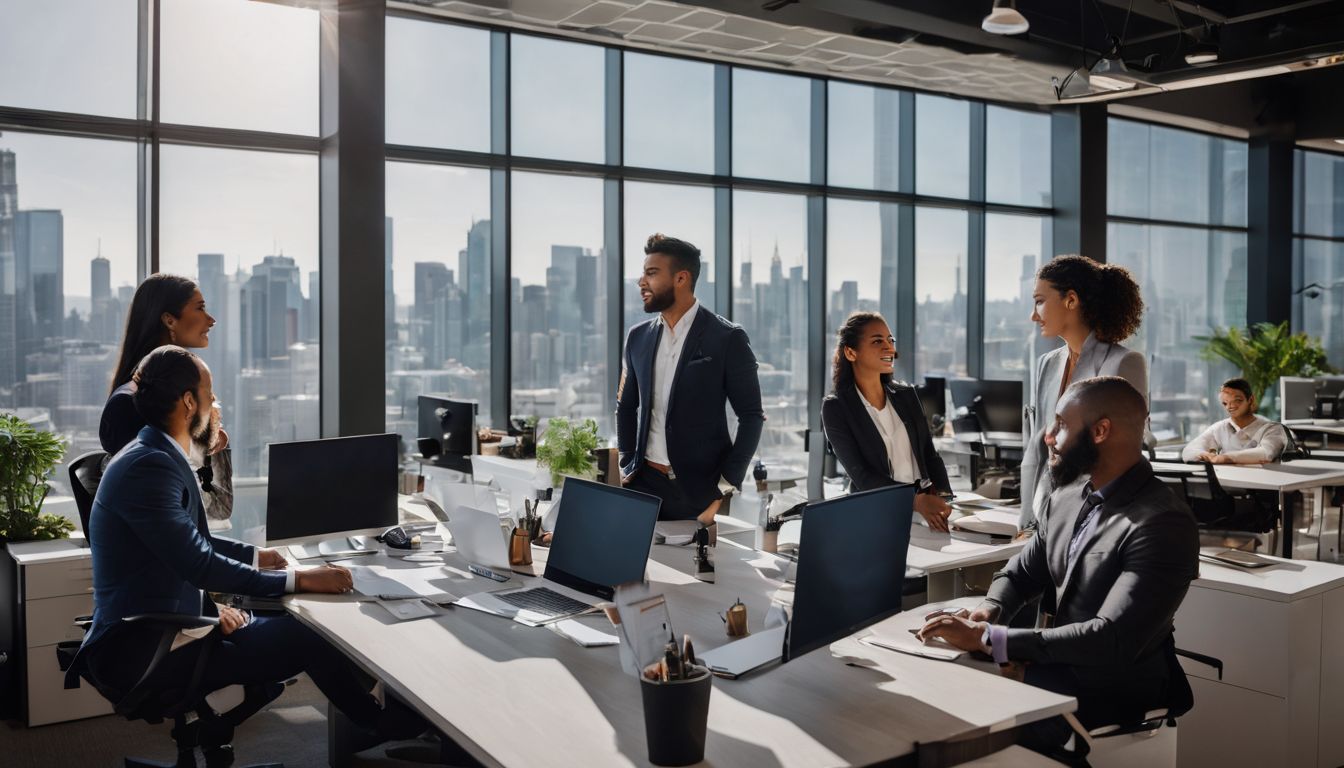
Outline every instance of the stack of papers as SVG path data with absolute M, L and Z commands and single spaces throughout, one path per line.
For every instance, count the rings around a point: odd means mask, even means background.
M 956 519 L 951 524 L 954 529 L 993 536 L 1010 537 L 1015 536 L 1018 530 L 1019 515 L 1018 511 L 996 508 L 985 508 Z
M 860 642 L 875 647 L 943 661 L 954 661 L 964 656 L 965 652 L 955 648 L 938 639 L 930 644 L 924 644 L 912 634 L 903 630 L 898 630 L 893 634 L 874 634 L 861 638 Z

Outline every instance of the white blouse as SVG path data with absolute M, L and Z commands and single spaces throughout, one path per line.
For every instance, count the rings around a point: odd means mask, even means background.
M 913 453 L 910 439 L 902 421 L 896 412 L 888 395 L 884 407 L 879 410 L 869 403 L 860 390 L 859 396 L 880 434 L 886 447 L 889 464 L 888 470 L 893 480 L 902 483 L 914 483 L 920 479 L 920 472 Z

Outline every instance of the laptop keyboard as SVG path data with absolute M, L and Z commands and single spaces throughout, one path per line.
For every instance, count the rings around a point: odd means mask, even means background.
M 518 608 L 552 616 L 560 616 L 578 613 L 588 610 L 593 606 L 570 598 L 544 587 L 538 587 L 515 592 L 497 593 L 497 597 Z

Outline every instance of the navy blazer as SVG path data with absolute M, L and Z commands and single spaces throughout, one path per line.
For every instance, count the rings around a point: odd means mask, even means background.
M 859 393 L 853 386 L 825 397 L 822 406 L 823 429 L 839 461 L 849 476 L 854 490 L 863 491 L 894 484 L 886 446 L 877 427 L 868 413 Z M 930 481 L 933 489 L 944 493 L 951 490 L 944 463 L 934 447 L 927 420 L 914 387 L 893 382 L 887 386 L 887 397 L 904 425 L 921 479 Z
M 88 536 L 92 552 L 94 592 L 93 623 L 82 644 L 88 650 L 112 627 L 128 616 L 146 613 L 173 613 L 191 616 L 213 615 L 213 608 L 201 591 L 276 597 L 284 592 L 286 577 L 283 571 L 262 571 L 252 566 L 255 548 L 247 544 L 211 535 L 194 475 L 188 463 L 169 435 L 146 425 L 135 439 L 111 460 L 100 483 L 90 515 Z
M 134 440 L 146 423 L 134 405 L 133 397 L 136 387 L 134 381 L 128 381 L 115 389 L 106 403 L 101 416 L 99 428 L 99 436 L 102 449 L 110 456 L 117 454 L 121 449 Z
M 764 419 L 756 361 L 744 328 L 700 306 L 685 339 L 673 381 L 665 418 L 668 455 L 682 489 L 692 507 L 704 508 L 721 496 L 718 486 L 720 477 L 740 488 L 762 434 Z M 633 475 L 644 463 L 652 400 L 654 361 L 664 324 L 656 317 L 632 327 L 626 338 L 616 417 L 621 470 L 624 475 Z M 735 439 L 729 436 L 725 404 L 731 404 L 739 422 Z

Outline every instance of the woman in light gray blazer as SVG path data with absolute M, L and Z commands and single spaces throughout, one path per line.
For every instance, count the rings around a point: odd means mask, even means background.
M 1120 345 L 1140 326 L 1144 307 L 1139 287 L 1125 267 L 1099 263 L 1075 254 L 1053 258 L 1037 271 L 1031 320 L 1039 325 L 1041 337 L 1062 339 L 1066 344 L 1038 357 L 1031 385 L 1031 396 L 1024 409 L 1024 452 L 1021 468 L 1022 507 L 1019 528 L 1035 528 L 1036 514 L 1052 491 L 1047 469 L 1049 455 L 1042 436 L 1052 423 L 1059 394 L 1072 382 L 1098 376 L 1120 376 L 1148 397 L 1147 365 L 1143 354 Z

